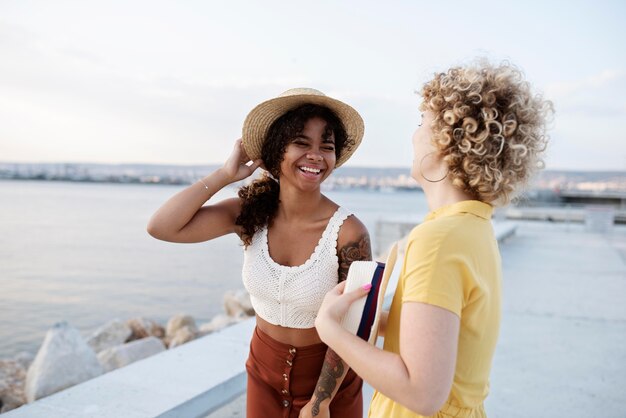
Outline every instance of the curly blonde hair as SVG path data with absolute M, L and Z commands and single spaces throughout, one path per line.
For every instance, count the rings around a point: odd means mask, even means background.
M 464 190 L 479 200 L 495 205 L 508 204 L 528 182 L 536 170 L 543 167 L 542 154 L 547 147 L 546 123 L 553 113 L 552 103 L 532 93 L 529 83 L 525 81 L 522 72 L 510 64 L 504 63 L 496 67 L 483 60 L 470 66 L 450 68 L 446 73 L 440 73 L 424 85 L 421 94 L 424 100 L 419 108 L 423 111 L 431 111 L 435 117 L 432 125 L 434 145 L 438 148 L 449 169 L 448 173 L 454 185 Z

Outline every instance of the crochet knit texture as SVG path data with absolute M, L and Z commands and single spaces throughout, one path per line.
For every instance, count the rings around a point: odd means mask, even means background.
M 352 214 L 340 206 L 330 220 L 311 256 L 304 264 L 297 266 L 284 266 L 277 263 L 270 257 L 267 236 L 267 226 L 257 232 L 254 236 L 250 245 L 244 249 L 243 283 L 250 296 L 254 310 L 261 318 L 275 325 L 293 328 L 312 328 L 319 308 L 326 293 L 338 283 L 337 239 L 339 230 L 345 219 Z

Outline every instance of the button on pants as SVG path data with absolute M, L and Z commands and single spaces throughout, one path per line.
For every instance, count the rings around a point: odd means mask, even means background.
M 248 373 L 247 396 L 247 418 L 298 418 L 300 410 L 311 398 L 320 374 L 327 348 L 323 343 L 301 347 L 295 347 L 276 341 L 256 327 L 251 341 L 249 357 L 245 365 Z M 362 418 L 362 381 L 350 368 L 330 406 L 331 417 L 344 418 Z

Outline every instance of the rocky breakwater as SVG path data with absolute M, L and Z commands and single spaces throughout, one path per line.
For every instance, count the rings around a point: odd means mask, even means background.
M 66 322 L 57 323 L 47 333 L 41 346 L 36 355 L 21 353 L 14 358 L 0 360 L 0 413 L 14 409 L 22 405 L 55 393 L 103 374 L 166 350 L 171 349 L 245 319 L 254 314 L 248 294 L 244 290 L 228 291 L 224 296 L 224 313 L 216 316 L 209 322 L 198 326 L 192 316 L 184 314 L 174 315 L 164 326 L 153 320 L 141 317 L 123 321 L 115 319 L 99 328 L 86 338 L 75 328 Z

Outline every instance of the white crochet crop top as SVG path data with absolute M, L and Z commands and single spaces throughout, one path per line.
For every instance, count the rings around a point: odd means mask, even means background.
M 275 325 L 292 328 L 312 328 L 319 308 L 326 293 L 338 283 L 337 239 L 339 230 L 344 221 L 351 213 L 340 206 L 330 220 L 311 256 L 305 263 L 298 266 L 286 266 L 276 263 L 269 254 L 267 234 L 267 226 L 260 230 L 253 236 L 251 243 L 244 250 L 244 260 L 242 273 L 244 286 L 250 295 L 253 308 L 261 318 Z

